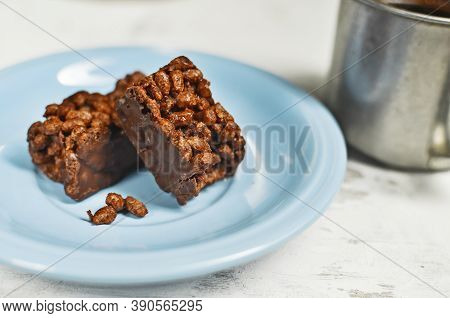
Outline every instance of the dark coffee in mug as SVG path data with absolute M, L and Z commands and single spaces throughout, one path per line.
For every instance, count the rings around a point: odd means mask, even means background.
M 450 18 L 450 2 L 447 0 L 402 0 L 398 1 L 380 1 L 390 6 L 400 9 L 412 12 L 439 17 Z

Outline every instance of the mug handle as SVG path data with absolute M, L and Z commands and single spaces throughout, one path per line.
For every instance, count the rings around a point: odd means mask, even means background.
M 433 168 L 442 169 L 449 166 L 450 158 L 450 88 L 450 69 L 448 69 L 447 78 L 443 88 L 443 92 L 438 113 L 436 119 L 436 123 L 433 129 L 432 139 L 431 144 L 429 166 Z

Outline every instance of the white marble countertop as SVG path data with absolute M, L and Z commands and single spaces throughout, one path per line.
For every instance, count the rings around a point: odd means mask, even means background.
M 322 217 L 304 232 L 270 255 L 247 265 L 194 280 L 167 285 L 113 288 L 76 285 L 39 278 L 33 280 L 16 291 L 11 297 L 148 297 L 157 296 L 180 297 L 438 297 L 442 293 L 450 296 L 450 173 L 444 172 L 430 174 L 400 172 L 380 167 L 351 151 L 346 177 L 341 190 L 327 212 L 327 216 L 336 223 Z M 1 0 L 0 5 L 0 67 L 5 67 L 34 57 L 65 50 L 65 46 L 41 30 L 37 25 L 73 48 L 136 44 L 188 48 L 234 58 L 275 73 L 308 90 L 316 87 L 325 79 L 331 58 L 338 4 L 337 0 L 228 1 L 210 0 L 123 1 L 47 0 L 38 1 Z M 0 266 L 0 295 L 5 294 L 28 280 L 31 276 Z M 358 236 L 360 241 L 342 229 L 342 227 Z M 15 13 L 2 2 L 14 9 Z

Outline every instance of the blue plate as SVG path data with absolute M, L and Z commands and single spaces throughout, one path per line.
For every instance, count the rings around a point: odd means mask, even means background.
M 51 55 L 0 70 L 0 261 L 13 267 L 52 278 L 92 284 L 134 284 L 164 282 L 203 275 L 248 262 L 273 250 L 317 219 L 338 191 L 346 167 L 346 152 L 343 137 L 334 119 L 321 103 L 304 92 L 275 76 L 256 68 L 223 58 L 194 52 L 171 51 L 139 47 L 93 49 L 80 51 L 91 62 L 72 52 Z M 113 88 L 114 79 L 99 67 L 118 78 L 136 69 L 151 73 L 178 55 L 186 55 L 201 69 L 210 81 L 214 97 L 230 111 L 243 129 L 247 142 L 245 159 L 234 178 L 219 182 L 208 188 L 185 206 L 179 207 L 172 196 L 160 192 L 151 174 L 145 171 L 135 172 L 117 184 L 77 203 L 65 196 L 62 185 L 51 181 L 35 169 L 27 151 L 26 132 L 31 123 L 41 119 L 45 105 L 59 101 L 78 90 L 108 92 Z M 112 226 L 92 226 L 84 211 L 101 207 L 107 193 L 112 191 L 134 196 L 149 203 L 150 214 L 142 220 L 121 214 Z M 299 104 L 264 126 L 284 109 L 300 100 Z

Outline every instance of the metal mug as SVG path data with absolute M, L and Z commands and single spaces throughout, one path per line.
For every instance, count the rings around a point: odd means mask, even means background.
M 405 168 L 437 170 L 450 168 L 450 10 L 445 5 L 445 1 L 433 0 L 417 1 L 393 1 L 357 0 L 342 0 L 339 15 L 334 54 L 326 98 L 328 105 L 339 121 L 349 144 L 375 159 L 393 166 Z M 444 5 L 433 15 L 424 14 L 430 8 L 434 10 L 440 3 Z

